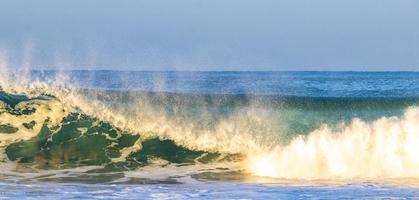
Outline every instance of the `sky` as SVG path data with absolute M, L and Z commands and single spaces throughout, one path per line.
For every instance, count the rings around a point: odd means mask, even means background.
M 18 68 L 53 69 L 108 69 L 131 70 L 202 70 L 206 71 L 235 70 L 371 70 L 419 70 L 419 0 L 212 0 L 65 0 L 0 0 L 0 57 L 10 66 Z

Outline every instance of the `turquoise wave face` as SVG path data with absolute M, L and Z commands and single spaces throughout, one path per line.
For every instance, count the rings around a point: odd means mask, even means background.
M 177 121 L 181 125 L 188 122 L 198 129 L 215 130 L 219 123 L 226 120 L 233 124 L 245 121 L 243 125 L 248 126 L 246 130 L 264 135 L 268 132 L 274 135 L 281 135 L 283 143 L 288 138 L 307 134 L 323 125 L 334 127 L 349 123 L 356 118 L 369 122 L 383 117 L 402 116 L 407 107 L 419 105 L 419 98 L 415 97 L 318 97 L 263 95 L 213 95 L 185 94 L 154 92 L 116 91 L 102 91 L 84 90 L 82 94 L 92 99 L 97 99 L 125 116 L 136 118 L 143 118 L 144 113 L 148 111 L 159 113 Z M 260 118 L 261 122 L 255 122 L 255 118 Z
M 5 147 L 5 152 L 9 160 L 16 161 L 24 167 L 35 167 L 39 169 L 62 169 L 93 165 L 98 166 L 104 166 L 103 171 L 127 170 L 149 165 L 154 161 L 158 159 L 167 162 L 166 164 L 183 164 L 206 163 L 213 161 L 221 157 L 220 153 L 212 153 L 196 150 L 191 150 L 176 144 L 172 141 L 168 139 L 160 139 L 156 137 L 148 138 L 142 138 L 139 134 L 126 132 L 114 126 L 110 123 L 102 121 L 96 118 L 77 112 L 72 112 L 63 117 L 58 124 L 52 124 L 48 115 L 42 123 L 42 127 L 38 133 L 32 138 L 11 143 Z M 48 102 L 49 100 L 45 97 L 29 98 L 28 96 L 8 94 L 1 91 L 0 98 L 4 108 L 1 112 L 7 112 L 12 115 L 21 116 L 30 115 L 37 112 L 37 110 L 27 108 L 19 109 L 15 108 L 18 104 L 40 99 Z M 0 124 L 0 133 L 5 134 L 17 134 L 20 129 L 9 124 Z M 22 121 L 23 128 L 32 131 L 34 126 L 40 122 L 32 121 L 28 122 Z M 128 155 L 122 155 L 123 150 L 133 148 Z

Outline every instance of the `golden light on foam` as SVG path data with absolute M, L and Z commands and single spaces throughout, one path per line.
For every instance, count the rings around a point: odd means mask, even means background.
M 276 169 L 274 167 L 272 162 L 271 156 L 267 155 L 260 155 L 260 156 L 253 158 L 252 158 L 248 161 L 250 165 L 250 171 L 253 175 L 265 177 L 272 177 L 275 172 Z
M 419 107 L 410 107 L 402 117 L 398 117 L 382 118 L 372 122 L 367 122 L 357 119 L 340 131 L 336 132 L 326 127 L 314 131 L 306 136 L 301 136 L 296 138 L 287 145 L 255 153 L 251 153 L 248 157 L 249 163 L 247 168 L 253 175 L 279 178 L 294 179 L 350 179 L 359 178 L 363 179 L 388 178 L 419 178 Z

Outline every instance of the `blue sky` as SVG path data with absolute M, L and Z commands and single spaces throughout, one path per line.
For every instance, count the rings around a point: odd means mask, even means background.
M 99 0 L 40 0 L 36 1 L 12 0 L 1 0 L 0 5 L 0 51 L 12 67 L 30 66 L 33 68 L 100 69 L 155 70 L 419 70 L 419 0 L 218 0 L 152 0 L 148 1 L 126 0 L 113 1 Z

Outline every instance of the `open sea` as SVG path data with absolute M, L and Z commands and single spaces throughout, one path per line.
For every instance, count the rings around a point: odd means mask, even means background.
M 419 72 L 200 72 L 178 71 L 39 71 L 0 69 L 0 199 L 339 199 L 419 199 Z

